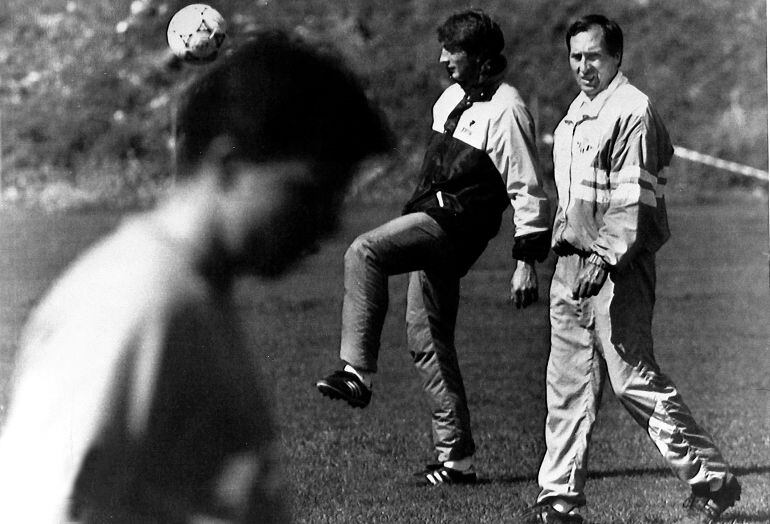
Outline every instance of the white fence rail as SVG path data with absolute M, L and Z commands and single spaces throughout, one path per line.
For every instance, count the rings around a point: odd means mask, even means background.
M 678 146 L 674 146 L 674 153 L 677 157 L 707 165 L 728 171 L 733 173 L 751 177 L 766 181 L 768 180 L 768 172 L 753 167 L 722 159 L 695 151 Z

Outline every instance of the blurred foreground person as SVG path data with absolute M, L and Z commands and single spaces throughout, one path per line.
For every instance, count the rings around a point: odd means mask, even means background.
M 712 439 L 693 418 L 672 381 L 662 373 L 653 354 L 652 323 L 655 294 L 655 253 L 670 236 L 663 192 L 666 181 L 664 171 L 674 152 L 666 129 L 647 96 L 631 85 L 619 69 L 623 53 L 623 37 L 619 25 L 600 15 L 589 15 L 572 24 L 565 35 L 570 65 L 580 91 L 555 131 L 554 164 L 559 203 L 553 231 L 553 249 L 559 256 L 551 286 L 551 346 L 546 382 L 548 411 L 545 432 L 547 450 L 539 472 L 540 493 L 536 504 L 516 522 L 549 523 L 578 523 L 584 521 L 576 509 L 584 505 L 589 444 L 606 376 L 623 406 L 644 429 L 674 473 L 693 490 L 686 501 L 690 522 L 711 523 L 740 498 L 741 488 Z
M 515 229 L 512 251 L 514 272 L 511 281 L 511 297 L 517 307 L 526 307 L 537 299 L 536 260 L 543 261 L 550 248 L 550 218 L 537 155 L 533 119 L 515 88 L 503 81 L 506 70 L 503 35 L 499 26 L 481 11 L 467 11 L 451 15 L 438 29 L 438 39 L 442 46 L 439 62 L 445 66 L 453 84 L 443 92 L 433 107 L 432 131 L 422 166 L 419 184 L 401 216 L 355 239 L 345 255 L 345 291 L 343 304 L 340 357 L 346 366 L 318 382 L 316 387 L 327 397 L 343 399 L 356 408 L 367 406 L 372 394 L 372 376 L 376 372 L 381 334 L 388 307 L 388 277 L 409 272 L 406 314 L 407 344 L 431 407 L 433 439 L 438 461 L 420 472 L 423 481 L 434 485 L 445 483 L 471 483 L 477 479 L 472 460 L 475 450 L 468 407 L 455 346 L 455 327 L 458 310 L 460 281 L 500 228 L 502 213 L 512 205 Z
M 276 465 L 275 432 L 253 351 L 246 347 L 232 301 L 233 280 L 240 275 L 277 276 L 287 270 L 317 239 L 334 229 L 340 200 L 358 160 L 389 147 L 389 137 L 352 75 L 331 58 L 279 33 L 260 33 L 198 77 L 184 95 L 179 118 L 179 181 L 167 199 L 151 212 L 126 220 L 118 230 L 84 254 L 57 282 L 35 310 L 23 334 L 8 419 L 0 440 L 0 522 L 41 524 L 69 522 L 154 523 L 211 522 L 286 522 Z

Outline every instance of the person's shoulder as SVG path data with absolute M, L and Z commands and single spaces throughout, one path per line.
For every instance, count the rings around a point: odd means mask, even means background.
M 177 302 L 195 302 L 206 301 L 211 287 L 195 266 L 196 247 L 170 237 L 148 217 L 126 225 L 123 239 L 115 238 L 121 244 L 112 255 L 118 256 L 127 250 L 132 250 L 136 255 L 129 267 L 127 277 L 123 281 L 126 286 L 133 280 L 140 289 L 139 298 L 162 304 Z
M 493 112 L 497 113 L 500 118 L 508 118 L 512 117 L 518 119 L 525 118 L 529 118 L 529 110 L 519 91 L 512 85 L 503 81 L 495 92 L 490 101 L 490 105 Z
M 465 95 L 465 93 L 460 85 L 456 83 L 451 83 L 439 96 L 434 106 L 438 108 L 445 106 L 451 106 L 452 109 Z
M 499 86 L 492 98 L 498 100 L 503 103 L 524 105 L 524 102 L 517 88 L 507 82 L 502 82 Z
M 130 317 L 142 317 L 145 312 L 162 310 L 173 302 L 191 300 L 203 294 L 202 287 L 189 261 L 184 258 L 172 244 L 156 234 L 148 221 L 140 219 L 131 219 L 123 223 L 112 233 L 97 243 L 68 268 L 48 294 L 44 307 L 69 318 L 77 316 L 81 318 L 111 316 L 117 324 L 119 318 L 126 322 L 131 322 Z
M 631 83 L 625 83 L 617 88 L 612 97 L 613 104 L 620 113 L 624 113 L 630 116 L 643 118 L 652 111 L 652 102 L 650 97 Z

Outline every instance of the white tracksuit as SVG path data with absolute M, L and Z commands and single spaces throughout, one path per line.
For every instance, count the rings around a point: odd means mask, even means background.
M 647 433 L 676 475 L 691 485 L 709 483 L 713 490 L 721 485 L 729 469 L 710 436 L 698 426 L 671 380 L 660 371 L 653 354 L 652 321 L 655 296 L 655 253 L 669 236 L 663 192 L 665 181 L 662 171 L 674 154 L 667 131 L 647 98 L 619 72 L 607 88 L 592 100 L 580 93 L 555 131 L 554 166 L 559 201 L 553 232 L 553 248 L 559 256 L 551 287 L 551 351 L 547 369 L 547 390 L 546 453 L 539 473 L 540 501 L 559 499 L 577 505 L 585 504 L 584 486 L 586 478 L 589 442 L 599 405 L 605 373 L 601 361 L 606 362 L 606 374 L 618 399 Z M 598 295 L 585 299 L 572 299 L 572 286 L 589 253 L 599 254 L 611 267 L 608 278 Z

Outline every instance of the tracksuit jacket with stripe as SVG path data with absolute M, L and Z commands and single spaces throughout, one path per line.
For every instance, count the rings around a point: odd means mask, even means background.
M 412 197 L 404 207 L 404 213 L 424 211 L 436 220 L 449 235 L 457 249 L 457 272 L 463 276 L 483 251 L 489 240 L 498 233 L 503 212 L 509 204 L 514 208 L 513 219 L 515 228 L 512 256 L 519 260 L 543 260 L 547 254 L 550 240 L 549 205 L 543 187 L 535 140 L 533 119 L 515 88 L 499 80 L 476 90 L 464 91 L 460 84 L 454 84 L 445 90 L 434 105 L 432 132 L 422 166 L 420 181 Z
M 612 266 L 621 266 L 641 250 L 654 253 L 665 243 L 669 235 L 663 191 L 666 181 L 663 171 L 674 153 L 667 131 L 645 95 L 630 83 L 620 71 L 608 87 L 590 102 L 583 92 L 574 100 L 555 132 L 553 153 L 555 177 L 559 199 L 553 234 L 553 248 L 558 253 L 597 254 Z

